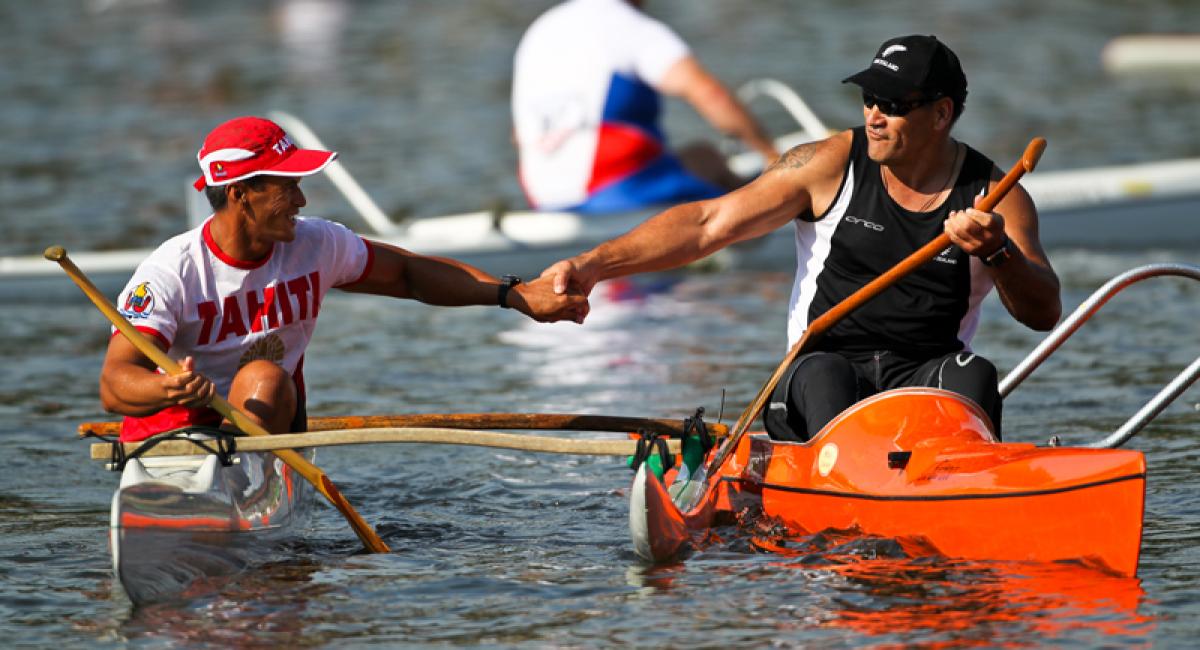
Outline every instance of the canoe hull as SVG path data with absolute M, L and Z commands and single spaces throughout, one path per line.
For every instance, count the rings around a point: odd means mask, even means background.
M 893 538 L 918 538 L 945 556 L 957 558 L 1026 561 L 1078 560 L 1100 565 L 1122 575 L 1135 576 L 1139 558 L 1146 473 L 1136 471 L 1134 459 L 1128 474 L 1113 479 L 1041 491 L 1036 489 L 987 494 L 886 496 L 854 494 L 843 489 L 806 489 L 772 481 L 753 486 L 765 515 L 777 519 L 795 532 L 813 532 L 829 529 L 856 529 L 874 535 Z
M 833 529 L 850 529 L 873 535 L 919 541 L 913 548 L 928 548 L 947 557 L 1007 561 L 1079 561 L 1103 567 L 1120 575 L 1136 575 L 1142 533 L 1146 470 L 1144 455 L 1137 451 L 1051 447 L 996 442 L 986 416 L 974 403 L 950 392 L 922 387 L 885 392 L 849 408 L 808 443 L 775 442 L 762 433 L 745 436 L 712 489 L 717 513 L 753 507 L 794 535 Z M 703 528 L 710 523 L 676 512 L 668 515 Z M 695 540 L 700 527 L 689 532 Z
M 630 529 L 635 553 L 644 560 L 655 563 L 667 562 L 674 559 L 694 541 L 703 536 L 711 526 L 723 502 L 729 503 L 722 489 L 707 490 L 702 487 L 704 479 L 697 479 L 697 503 L 688 506 L 686 510 L 680 510 L 663 482 L 643 464 L 637 471 L 630 493 Z M 677 473 L 671 472 L 668 477 L 674 477 Z
M 135 605 L 174 599 L 209 580 L 234 575 L 277 556 L 279 543 L 292 537 L 308 521 L 314 492 L 310 485 L 270 453 L 238 453 L 234 465 L 222 467 L 215 457 L 171 457 L 130 461 L 122 476 L 122 486 L 113 496 L 110 533 L 114 572 L 125 593 Z

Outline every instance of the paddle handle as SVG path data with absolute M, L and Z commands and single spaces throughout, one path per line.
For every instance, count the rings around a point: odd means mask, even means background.
M 45 250 L 44 257 L 59 264 L 67 274 L 106 318 L 144 355 L 169 374 L 176 375 L 184 371 L 180 365 L 132 325 L 74 263 L 62 246 L 51 246 Z M 352 507 L 336 487 L 321 470 L 291 449 L 282 449 L 273 451 L 280 459 L 309 482 L 343 514 L 360 539 L 371 552 L 386 552 L 390 550 L 382 540 Z M 209 405 L 230 421 L 240 430 L 252 436 L 267 436 L 271 434 L 219 395 L 215 395 Z
M 811 323 L 799 340 L 791 349 L 736 422 L 731 433 L 713 461 L 711 475 L 720 468 L 764 406 L 780 380 L 791 364 L 808 346 L 809 342 L 827 331 L 846 316 L 932 259 L 952 244 L 947 233 L 943 233 L 833 307 Z M 976 209 L 986 212 L 992 211 L 1016 184 L 1024 174 L 1033 170 L 1046 146 L 1045 138 L 1037 137 L 1030 142 L 1020 159 L 980 202 Z

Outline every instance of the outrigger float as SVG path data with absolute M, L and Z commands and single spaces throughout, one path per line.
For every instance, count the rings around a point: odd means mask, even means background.
M 931 388 L 907 388 L 880 393 L 845 410 L 809 441 L 801 443 L 775 441 L 762 434 L 744 435 L 731 450 L 713 448 L 696 475 L 683 477 L 671 470 L 662 481 L 642 463 L 630 491 L 630 527 L 635 553 L 651 562 L 675 561 L 689 547 L 700 546 L 713 525 L 749 508 L 797 535 L 844 528 L 872 535 L 920 540 L 937 554 L 964 559 L 1030 561 L 1081 561 L 1128 577 L 1137 573 L 1143 524 L 1146 465 L 1142 452 L 1118 449 L 1200 377 L 1199 356 L 1115 433 L 1087 447 L 1064 447 L 1054 438 L 1046 446 L 999 442 L 986 415 L 971 401 L 953 393 Z M 1110 298 L 1126 286 L 1151 277 L 1176 276 L 1200 280 L 1200 265 L 1156 264 L 1137 268 L 1109 280 L 1057 327 L 1000 385 L 1001 396 L 1006 396 Z

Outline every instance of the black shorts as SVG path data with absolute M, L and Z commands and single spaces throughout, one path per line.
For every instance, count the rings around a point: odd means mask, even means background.
M 764 413 L 764 424 L 771 437 L 780 440 L 806 441 L 844 409 L 864 398 L 889 389 L 910 386 L 938 387 L 958 393 L 976 402 L 989 415 L 999 439 L 1002 409 L 995 366 L 985 358 L 963 351 L 931 357 L 916 357 L 888 351 L 875 351 L 858 353 L 814 352 L 802 355 L 794 361 L 775 389 Z

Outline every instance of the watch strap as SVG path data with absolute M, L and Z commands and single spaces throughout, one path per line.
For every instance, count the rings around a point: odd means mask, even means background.
M 1000 248 L 988 255 L 981 258 L 981 262 L 986 266 L 993 267 L 997 267 L 1009 261 L 1012 257 L 1012 246 L 1011 239 L 1006 237 Z
M 499 283 L 497 300 L 500 307 L 507 309 L 511 308 L 508 304 L 507 300 L 509 291 L 514 287 L 522 283 L 522 279 L 515 275 L 506 275 L 501 278 L 501 283 Z

